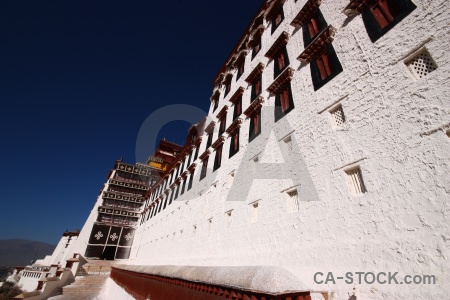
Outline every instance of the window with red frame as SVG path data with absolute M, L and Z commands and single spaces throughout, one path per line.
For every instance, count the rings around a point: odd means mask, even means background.
M 307 23 L 302 26 L 304 45 L 305 48 L 317 37 L 319 33 L 323 31 L 328 25 L 323 16 L 320 10 L 320 9 L 317 8 L 315 12 L 313 13 L 311 18 Z
M 201 170 L 200 179 L 201 180 L 206 177 L 207 171 L 208 159 L 209 159 L 208 157 L 206 158 L 202 161 L 202 166 Z
M 216 153 L 215 158 L 213 171 L 214 171 L 221 167 L 222 153 L 223 144 L 219 146 L 218 146 L 215 151 Z
M 193 182 L 194 173 L 192 172 L 189 179 L 188 190 L 190 190 L 192 188 Z
M 407 16 L 417 7 L 411 0 L 378 0 L 362 12 L 362 18 L 369 36 L 373 43 L 377 40 Z
M 232 76 L 227 76 L 225 83 L 224 81 L 225 87 L 224 96 L 228 96 L 227 95 L 230 91 L 231 90 L 231 86 Z
M 331 80 L 340 73 L 343 71 L 342 66 L 335 52 L 334 48 L 331 43 L 327 48 L 325 52 L 318 56 L 310 62 L 311 73 L 314 89 L 317 90 Z
M 252 103 L 261 93 L 262 89 L 261 82 L 262 84 L 262 75 L 260 74 L 253 80 L 251 90 L 251 99 Z
M 245 56 L 243 55 L 239 57 L 237 63 L 236 62 L 237 70 L 237 80 L 241 77 L 244 72 L 245 60 Z
M 276 14 L 271 21 L 272 25 L 271 28 L 271 33 L 274 33 L 275 31 L 284 19 L 284 12 L 282 7 L 280 7 Z
M 242 94 L 236 101 L 235 99 L 234 105 L 233 120 L 234 120 L 239 117 L 242 113 Z
M 183 195 L 185 191 L 187 179 L 187 177 L 185 177 L 183 181 L 180 195 Z
M 249 143 L 261 133 L 261 109 L 259 109 L 253 113 L 250 117 L 249 136 Z
M 258 54 L 261 49 L 261 36 L 258 36 L 254 38 L 252 49 L 252 59 Z
M 229 156 L 230 158 L 238 152 L 239 152 L 239 128 L 238 128 L 231 134 L 230 147 L 230 151 Z
M 284 88 L 275 95 L 275 122 L 279 120 L 288 113 L 294 108 L 294 104 L 292 94 L 290 81 Z
M 287 52 L 286 46 L 284 46 L 274 59 L 274 78 L 275 78 L 280 74 L 281 74 L 284 69 L 289 65 L 289 60 Z
M 213 138 L 213 132 L 211 132 L 209 133 L 208 134 L 206 148 L 207 149 L 211 146 Z
M 219 121 L 219 136 L 223 134 L 224 133 L 226 128 L 225 129 L 226 125 L 226 113 L 222 116 L 221 117 Z

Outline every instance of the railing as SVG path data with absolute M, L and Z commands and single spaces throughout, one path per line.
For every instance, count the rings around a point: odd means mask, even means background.
M 103 203 L 105 204 L 101 206 L 98 208 L 109 209 L 117 209 L 128 212 L 136 212 L 140 213 L 141 211 L 140 207 L 132 208 L 133 207 L 128 207 L 117 205 L 111 205 L 107 203 Z
M 118 181 L 133 183 L 143 185 L 148 185 L 145 181 L 133 179 L 126 178 L 124 177 L 116 176 L 113 178 L 111 179 L 120 180 Z
M 128 201 L 141 202 L 145 199 L 144 198 L 142 195 L 131 193 L 122 192 L 118 191 L 104 191 L 102 196 L 107 198 L 121 200 Z
M 126 187 L 124 188 L 135 189 L 146 190 L 150 187 L 146 184 L 142 183 L 139 183 L 127 182 L 119 179 L 113 178 L 111 179 L 109 179 L 109 184 L 113 184 L 119 186 Z

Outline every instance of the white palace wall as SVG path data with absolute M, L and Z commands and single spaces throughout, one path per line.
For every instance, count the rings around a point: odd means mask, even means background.
M 133 264 L 210 265 L 227 266 L 260 265 L 280 266 L 290 271 L 314 291 L 335 291 L 338 298 L 347 299 L 354 291 L 364 299 L 404 299 L 411 294 L 423 299 L 445 299 L 450 292 L 449 277 L 449 183 L 450 139 L 441 128 L 450 122 L 449 37 L 448 28 L 450 5 L 448 1 L 414 1 L 418 8 L 373 44 L 370 40 L 360 15 L 350 20 L 341 12 L 348 1 L 322 1 L 320 8 L 327 22 L 337 29 L 333 45 L 344 71 L 316 92 L 312 85 L 309 65 L 301 66 L 297 58 L 304 48 L 301 29 L 297 31 L 289 24 L 306 2 L 289 0 L 284 5 L 285 19 L 272 35 L 269 27 L 262 35 L 262 49 L 252 61 L 250 54 L 246 56 L 245 71 L 237 82 L 234 74 L 230 92 L 224 100 L 222 94 L 217 110 L 209 115 L 212 121 L 224 105 L 228 105 L 227 127 L 232 123 L 233 109 L 228 99 L 240 85 L 245 88 L 242 105 L 244 111 L 250 103 L 250 89 L 244 80 L 259 62 L 264 62 L 263 81 L 262 133 L 248 144 L 249 120 L 245 118 L 240 130 L 240 151 L 228 159 L 229 138 L 224 142 L 222 166 L 213 173 L 214 151 L 210 154 L 207 177 L 199 181 L 201 163 L 198 158 L 192 189 L 181 196 L 164 210 L 141 225 L 136 234 L 130 259 Z M 279 121 L 274 123 L 274 98 L 265 90 L 273 81 L 273 62 L 263 56 L 283 30 L 291 34 L 287 47 L 291 67 L 296 70 L 291 82 L 295 108 Z M 402 275 L 436 275 L 436 285 L 393 285 L 345 284 L 341 281 L 327 285 L 314 284 L 313 275 L 318 271 L 344 277 L 346 272 L 398 272 Z M 417 81 L 403 62 L 424 45 L 439 68 Z M 345 170 L 359 165 L 367 192 L 360 195 L 352 195 Z M 342 105 L 346 120 L 344 125 L 334 128 L 329 111 L 338 104 Z M 289 193 L 297 189 L 299 205 L 298 211 L 291 211 Z M 206 135 L 202 142 L 199 155 L 205 151 Z M 290 134 L 293 150 L 284 140 Z M 217 139 L 217 128 L 213 140 Z

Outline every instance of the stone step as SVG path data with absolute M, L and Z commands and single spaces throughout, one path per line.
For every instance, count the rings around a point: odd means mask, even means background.
M 101 292 L 104 284 L 109 276 L 84 275 L 86 276 L 76 277 L 74 282 L 70 285 L 63 287 L 63 295 L 67 296 L 69 300 L 70 299 L 92 299 Z

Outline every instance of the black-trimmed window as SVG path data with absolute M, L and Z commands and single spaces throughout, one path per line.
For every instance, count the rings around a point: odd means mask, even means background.
M 249 136 L 249 142 L 250 142 L 258 136 L 261 132 L 261 109 L 259 108 L 258 110 L 253 113 L 250 117 Z
M 326 51 L 315 59 L 311 60 L 310 65 L 311 73 L 314 89 L 317 90 L 327 83 L 340 73 L 341 73 L 343 69 L 332 44 L 329 44 Z
M 320 10 L 320 9 L 317 8 L 311 19 L 310 19 L 308 23 L 307 23 L 302 26 L 304 45 L 305 48 L 317 37 L 319 33 L 323 31 L 328 25 L 323 16 Z
M 290 64 L 289 60 L 287 50 L 285 45 L 274 58 L 274 79 Z
M 173 188 L 171 191 L 170 202 L 169 200 L 169 205 L 171 204 L 174 198 L 174 196 L 176 192 L 176 188 Z M 164 208 L 165 210 L 165 205 Z
M 231 134 L 230 149 L 229 156 L 230 158 L 238 152 L 239 152 L 239 135 L 240 129 L 238 128 Z
M 410 0 L 378 0 L 369 8 L 362 12 L 362 18 L 370 39 L 373 43 L 377 40 L 412 12 L 417 6 Z
M 232 76 L 230 75 L 229 74 L 226 78 L 226 79 L 224 83 L 225 87 L 224 96 L 225 98 L 230 91 L 231 89 Z
M 188 186 L 188 190 L 190 190 L 192 188 L 194 176 L 194 175 L 193 171 L 190 175 L 189 183 Z
M 191 164 L 192 152 L 193 151 L 190 151 L 188 161 L 188 163 L 186 167 L 188 168 Z
M 282 7 L 280 7 L 277 12 L 275 16 L 271 19 L 271 33 L 273 34 L 278 27 L 284 19 L 284 12 Z
M 185 190 L 186 185 L 187 177 L 185 177 L 182 184 L 181 193 L 180 195 L 183 195 Z
M 201 180 L 206 177 L 207 173 L 207 169 L 208 161 L 209 157 L 206 157 L 202 162 L 202 166 L 201 170 L 200 179 Z
M 207 149 L 211 146 L 213 138 L 213 131 L 209 133 L 207 139 L 206 149 Z
M 159 214 L 162 208 L 162 204 L 164 203 L 161 203 L 165 200 L 161 199 L 162 200 L 158 203 L 159 207 L 157 211 L 156 210 L 155 214 L 155 216 L 158 212 Z
M 253 80 L 251 90 L 251 102 L 252 102 L 261 94 L 262 90 L 262 74 L 260 74 Z
M 225 132 L 226 126 L 226 118 L 227 114 L 225 113 L 226 114 L 222 114 L 224 115 L 220 117 L 219 122 L 219 137 Z
M 213 171 L 218 170 L 216 169 L 220 168 L 222 159 L 222 154 L 223 144 L 219 146 L 218 146 L 215 151 L 216 153 L 215 158 Z
M 275 123 L 288 113 L 294 108 L 294 104 L 293 100 L 291 87 L 291 83 L 289 82 L 288 84 L 275 95 Z
M 242 113 L 242 95 L 237 99 L 235 100 L 233 106 L 234 104 L 233 119 L 234 120 L 239 117 Z
M 167 196 L 165 199 L 163 207 L 163 211 L 165 209 L 168 202 L 169 201 L 171 202 L 172 200 L 170 196 L 168 195 Z M 171 194 L 171 196 L 173 196 L 173 192 L 171 189 L 169 193 Z
M 237 75 L 236 82 L 241 77 L 244 72 L 245 68 L 245 56 L 243 55 L 241 55 L 238 59 L 236 63 L 237 69 Z
M 197 145 L 196 150 L 194 158 L 194 162 L 198 157 L 199 151 L 199 145 L 198 147 Z
M 258 54 L 262 47 L 261 38 L 261 36 L 257 36 L 253 42 L 252 49 L 252 59 Z
M 185 160 L 182 160 L 180 167 L 180 176 L 182 174 L 184 170 Z
M 177 185 L 175 194 L 174 199 L 175 201 L 178 197 L 180 187 L 180 185 Z
M 149 218 L 150 220 L 153 214 L 153 210 L 155 209 L 155 206 L 152 206 L 148 212 L 147 216 L 147 220 L 146 220 L 147 222 Z
M 218 102 L 220 102 L 216 99 L 214 100 L 213 101 L 213 105 L 214 105 L 213 109 L 213 113 L 218 107 Z

